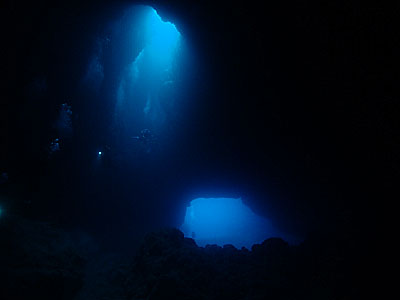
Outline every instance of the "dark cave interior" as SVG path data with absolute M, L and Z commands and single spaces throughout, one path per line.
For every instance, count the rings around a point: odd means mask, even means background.
M 317 1 L 269 2 L 261 8 L 255 4 L 204 1 L 197 3 L 186 1 L 46 1 L 23 2 L 8 0 L 2 10 L 3 48 L 2 67 L 6 80 L 2 81 L 0 172 L 0 188 L 1 276 L 7 284 L 3 299 L 23 299 L 28 295 L 42 299 L 168 299 L 174 295 L 179 299 L 262 299 L 267 295 L 277 299 L 356 299 L 362 291 L 355 278 L 364 271 L 363 260 L 374 255 L 374 248 L 365 249 L 364 242 L 376 238 L 378 218 L 391 199 L 398 172 L 399 146 L 398 125 L 399 107 L 398 68 L 399 33 L 394 30 L 398 24 L 398 11 L 382 4 L 321 3 Z M 213 246 L 202 248 L 176 230 L 183 224 L 187 207 L 196 198 L 239 198 L 256 214 L 271 221 L 280 232 L 303 239 L 300 245 L 287 244 L 284 236 L 267 236 L 265 242 L 243 249 Z M 138 24 L 148 6 L 154 8 L 163 21 L 173 23 L 182 37 L 175 60 L 154 59 L 154 50 Z M 54 286 L 43 292 L 38 286 L 49 284 Z M 146 61 L 153 67 L 144 68 Z

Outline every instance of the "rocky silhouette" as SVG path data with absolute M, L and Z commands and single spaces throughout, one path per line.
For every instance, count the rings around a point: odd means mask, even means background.
M 157 232 L 149 233 L 135 252 L 124 256 L 117 254 L 105 254 L 97 249 L 92 240 L 87 239 L 83 242 L 51 224 L 18 219 L 1 223 L 3 244 L 1 248 L 3 294 L 2 299 L 174 299 L 356 299 L 358 291 L 352 267 L 356 263 L 349 245 L 345 240 L 309 240 L 299 245 L 291 245 L 279 238 L 270 238 L 259 244 L 253 245 L 252 249 L 237 249 L 231 245 L 198 247 L 193 239 L 184 237 L 183 233 L 176 229 L 167 229 Z

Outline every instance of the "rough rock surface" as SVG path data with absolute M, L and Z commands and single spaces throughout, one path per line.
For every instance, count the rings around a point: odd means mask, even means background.
M 69 237 L 64 231 L 49 224 L 18 219 L 0 223 L 2 242 L 0 250 L 1 284 L 1 299 L 65 299 L 84 300 L 184 299 L 352 299 L 358 299 L 357 289 L 351 267 L 357 254 L 350 252 L 345 240 L 316 239 L 316 242 L 307 241 L 300 245 L 293 246 L 278 238 L 267 239 L 261 244 L 254 245 L 251 250 L 245 248 L 237 249 L 231 245 L 198 247 L 193 239 L 187 238 L 178 229 L 168 229 L 148 234 L 135 254 L 105 253 L 101 251 L 88 255 L 88 249 L 94 245 L 90 242 L 84 247 Z
M 303 299 L 336 299 L 352 296 L 348 294 L 339 294 L 347 279 L 345 272 L 340 263 L 343 258 L 336 250 L 329 254 L 324 251 L 317 253 L 312 252 L 313 247 L 307 243 L 300 246 L 291 246 L 281 239 L 277 238 L 266 239 L 262 244 L 252 246 L 252 252 L 244 248 L 239 250 L 230 245 L 221 246 L 209 245 L 204 248 L 198 247 L 192 239 L 184 237 L 182 233 L 175 229 L 170 229 L 148 235 L 129 270 L 124 285 L 127 299 Z

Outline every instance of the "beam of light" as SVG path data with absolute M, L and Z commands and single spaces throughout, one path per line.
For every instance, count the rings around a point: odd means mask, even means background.
M 143 32 L 143 36 L 140 42 L 143 43 L 143 47 L 136 57 L 128 67 L 128 71 L 121 79 L 117 94 L 117 110 L 119 115 L 127 115 L 132 120 L 144 120 L 145 124 L 135 124 L 134 127 L 138 126 L 149 127 L 151 125 L 163 123 L 168 112 L 166 110 L 168 106 L 163 101 L 170 102 L 165 99 L 167 90 L 174 88 L 174 79 L 176 75 L 174 69 L 175 62 L 179 59 L 176 54 L 179 49 L 181 35 L 174 24 L 162 20 L 155 9 L 148 7 L 141 21 L 138 26 L 137 31 Z
M 152 52 L 151 55 L 153 59 L 170 59 L 173 51 L 176 46 L 180 36 L 179 32 L 174 24 L 170 22 L 164 22 L 155 10 L 152 8 L 147 19 L 146 26 L 148 46 L 148 50 Z
M 187 237 L 194 238 L 197 244 L 201 246 L 208 244 L 216 244 L 218 245 L 231 244 L 238 248 L 245 247 L 250 248 L 253 244 L 261 242 L 270 237 L 276 236 L 274 231 L 269 221 L 255 214 L 243 203 L 241 199 L 227 198 L 199 198 L 192 201 L 186 211 L 185 219 L 181 229 Z

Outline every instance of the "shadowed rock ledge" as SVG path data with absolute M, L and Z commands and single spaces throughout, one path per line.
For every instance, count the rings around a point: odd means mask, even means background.
M 0 224 L 3 242 L 1 249 L 2 299 L 190 299 L 352 299 L 357 298 L 357 291 L 353 284 L 351 265 L 352 256 L 346 241 L 307 241 L 300 245 L 293 246 L 278 238 L 271 238 L 252 247 L 251 251 L 245 248 L 237 249 L 231 245 L 198 247 L 193 239 L 187 238 L 178 229 L 167 229 L 147 235 L 136 253 L 123 258 L 118 254 L 105 254 L 98 251 L 94 254 L 88 254 L 90 249 L 96 248 L 93 241 L 86 239 L 86 244 L 73 238 L 62 230 L 49 224 L 18 219 Z

